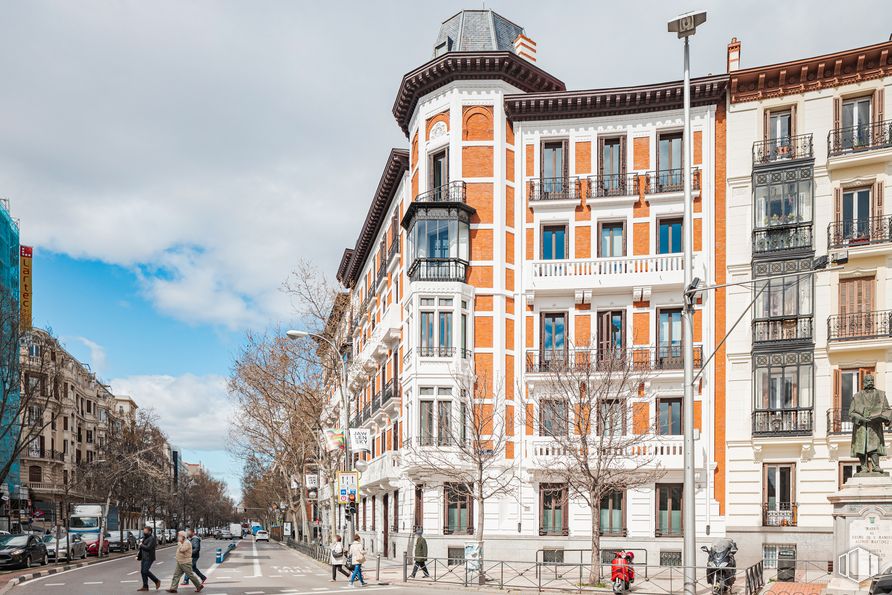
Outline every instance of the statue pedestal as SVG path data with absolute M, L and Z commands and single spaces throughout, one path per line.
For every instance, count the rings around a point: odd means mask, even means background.
M 836 494 L 827 497 L 833 506 L 834 532 L 834 570 L 832 579 L 825 592 L 829 595 L 842 595 L 867 594 L 871 576 L 892 566 L 892 478 L 884 473 L 865 476 L 853 476 Z

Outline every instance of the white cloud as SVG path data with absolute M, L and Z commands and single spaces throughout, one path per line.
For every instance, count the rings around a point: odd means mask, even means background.
M 92 371 L 101 377 L 106 367 L 106 352 L 103 346 L 85 337 L 75 337 L 74 339 L 86 347 L 89 351 L 89 364 Z
M 158 415 L 160 428 L 167 434 L 171 444 L 186 449 L 205 451 L 225 450 L 233 408 L 227 395 L 227 378 L 217 375 L 196 376 L 189 373 L 180 376 L 158 375 L 142 375 L 111 379 L 110 384 L 114 393 L 131 395 L 141 408 L 151 408 Z

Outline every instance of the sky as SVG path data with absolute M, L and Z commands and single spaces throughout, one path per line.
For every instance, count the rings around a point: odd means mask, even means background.
M 172 443 L 182 447 L 188 462 L 201 461 L 238 496 L 241 462 L 226 451 L 230 406 L 226 388 L 231 362 L 246 332 L 293 323 L 294 312 L 280 286 L 299 259 L 308 259 L 333 275 L 343 249 L 354 244 L 390 148 L 408 145 L 390 111 L 402 75 L 430 59 L 440 23 L 462 8 L 482 8 L 482 2 L 356 2 L 124 0 L 4 0 L 0 30 L 0 196 L 10 198 L 12 213 L 21 220 L 22 243 L 34 246 L 34 315 L 37 326 L 50 327 L 71 351 L 117 391 L 156 411 Z M 665 30 L 667 19 L 692 9 L 707 9 L 708 21 L 691 41 L 693 75 L 724 72 L 727 42 L 734 36 L 742 41 L 742 67 L 773 63 L 881 42 L 892 32 L 892 5 L 887 1 L 707 1 L 539 2 L 491 0 L 484 4 L 522 26 L 538 45 L 538 64 L 574 89 L 650 83 L 681 78 L 681 43 Z

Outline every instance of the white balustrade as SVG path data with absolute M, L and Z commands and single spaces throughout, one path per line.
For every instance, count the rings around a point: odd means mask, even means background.
M 562 277 L 581 277 L 611 275 L 624 275 L 646 273 L 675 272 L 683 271 L 683 254 L 669 254 L 665 255 L 635 256 L 631 257 L 536 261 L 532 263 L 534 278 Z

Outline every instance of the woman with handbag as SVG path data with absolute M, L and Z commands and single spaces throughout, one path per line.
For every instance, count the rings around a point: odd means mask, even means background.
M 354 541 L 350 546 L 348 554 L 353 565 L 353 571 L 350 577 L 350 583 L 351 587 L 355 587 L 355 582 L 358 578 L 362 586 L 366 586 L 362 573 L 362 565 L 365 561 L 366 557 L 364 548 L 359 535 L 354 535 Z
M 345 550 L 341 536 L 336 535 L 335 540 L 330 547 L 330 562 L 332 569 L 332 577 L 330 582 L 335 582 L 338 571 L 345 576 L 350 577 L 350 573 L 345 570 L 343 566 L 345 562 Z

